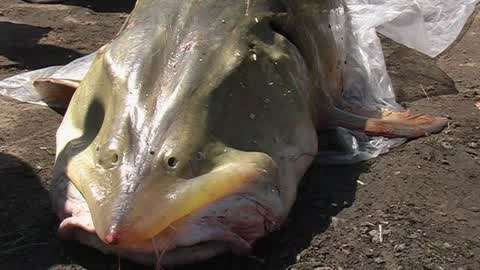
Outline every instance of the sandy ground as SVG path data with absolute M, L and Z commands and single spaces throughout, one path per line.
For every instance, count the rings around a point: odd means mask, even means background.
M 356 165 L 331 167 L 314 166 L 306 176 L 300 188 L 299 198 L 287 223 L 282 229 L 258 243 L 251 257 L 238 257 L 227 254 L 200 264 L 182 267 L 177 269 L 288 269 L 430 269 L 434 270 L 449 269 L 480 269 L 480 110 L 473 105 L 480 100 L 480 16 L 476 15 L 465 35 L 447 52 L 435 60 L 385 40 L 387 60 L 401 102 L 412 110 L 451 117 L 450 127 L 440 134 L 412 141 L 377 159 Z M 61 116 L 49 109 L 20 103 L 0 96 L 0 269 L 145 269 L 140 266 L 102 254 L 73 242 L 63 242 L 57 238 L 55 232 L 58 222 L 51 211 L 47 193 L 53 160 L 55 131 L 61 120 Z M 0 79 L 27 70 L 64 63 L 93 51 L 109 40 L 121 25 L 132 5 L 131 1 L 86 1 L 71 2 L 66 5 L 29 5 L 17 0 L 1 0 L 0 5 Z M 381 225 L 383 242 L 378 240 Z

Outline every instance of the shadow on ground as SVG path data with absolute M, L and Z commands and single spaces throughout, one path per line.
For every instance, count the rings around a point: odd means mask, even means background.
M 50 27 L 41 27 L 24 24 L 0 21 L 0 56 L 4 56 L 14 63 L 3 67 L 6 68 L 27 69 L 28 70 L 41 68 L 49 66 L 65 64 L 65 59 L 72 60 L 84 55 L 74 50 L 46 44 L 41 44 L 38 42 L 52 30 Z
M 127 13 L 131 11 L 135 5 L 136 1 L 134 0 L 100 0 L 102 1 L 96 0 L 68 0 L 63 3 L 67 5 L 72 5 L 85 7 L 90 9 L 96 12 L 120 12 Z
M 55 233 L 52 226 L 55 220 L 51 210 L 47 191 L 41 186 L 39 177 L 36 174 L 35 170 L 21 160 L 11 155 L 0 153 L 0 196 L 1 200 L 0 207 L 0 269 L 11 269 L 10 265 L 16 265 L 16 269 L 32 269 L 32 265 L 37 269 L 45 269 L 53 263 L 50 259 L 55 251 L 51 249 L 52 243 L 50 239 L 53 239 Z
M 0 153 L 0 269 L 20 269 L 43 270 L 59 265 L 71 264 L 73 262 L 93 262 L 93 269 L 117 269 L 117 259 L 105 256 L 94 250 L 81 246 L 74 242 L 61 241 L 56 234 L 56 229 L 58 225 L 58 221 L 51 208 L 48 192 L 41 184 L 41 180 L 36 174 L 36 170 L 23 161 L 9 154 Z
M 296 202 L 289 217 L 287 224 L 280 231 L 269 236 L 258 244 L 257 249 L 257 256 L 265 260 L 264 265 L 258 263 L 256 269 L 284 269 L 296 262 L 296 258 L 300 252 L 309 246 L 314 241 L 313 237 L 322 233 L 330 227 L 336 225 L 333 218 L 340 213 L 343 209 L 351 206 L 355 200 L 357 185 L 357 180 L 360 174 L 368 170 L 368 163 L 357 163 L 359 164 L 344 166 L 314 166 L 308 171 L 301 184 Z

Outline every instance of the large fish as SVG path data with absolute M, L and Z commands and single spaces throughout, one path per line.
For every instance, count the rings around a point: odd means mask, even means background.
M 325 127 L 338 126 L 358 130 L 371 135 L 414 138 L 441 130 L 448 120 L 429 116 L 383 111 L 373 112 L 347 104 L 342 98 L 342 70 L 344 63 L 339 42 L 330 29 L 330 11 L 339 8 L 340 1 L 298 0 L 222 0 L 139 0 L 134 10 L 116 38 L 100 49 L 89 71 L 81 82 L 56 79 L 39 79 L 34 84 L 46 101 L 55 106 L 69 105 L 57 135 L 57 151 L 52 192 L 55 209 L 61 220 L 59 231 L 63 237 L 74 239 L 107 253 L 115 253 L 141 263 L 183 264 L 205 259 L 226 251 L 242 254 L 247 253 L 256 240 L 279 227 L 285 219 L 296 198 L 297 186 L 318 151 L 318 135 Z

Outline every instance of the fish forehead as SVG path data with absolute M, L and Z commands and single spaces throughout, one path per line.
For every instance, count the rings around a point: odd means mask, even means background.
M 107 63 L 112 74 L 117 79 L 129 79 L 129 87 L 134 88 L 141 83 L 144 91 L 151 91 L 155 89 L 172 89 L 167 85 L 155 85 L 155 83 L 174 81 L 171 77 L 192 74 L 191 70 L 184 72 L 186 68 L 194 65 L 197 70 L 202 69 L 210 64 L 208 60 L 217 51 L 230 42 L 238 43 L 241 36 L 232 34 L 245 28 L 248 21 L 256 20 L 266 13 L 271 13 L 279 10 L 279 4 L 275 5 L 273 0 L 243 1 L 230 0 L 224 1 L 204 0 L 200 1 L 190 0 L 185 1 L 169 0 L 158 0 L 156 1 L 138 1 L 137 6 L 128 19 L 119 35 L 113 40 L 106 53 Z
M 160 0 L 156 1 L 139 1 L 124 28 L 103 53 L 103 63 L 112 85 L 116 120 L 113 125 L 118 132 L 123 132 L 125 128 L 133 130 L 140 142 L 150 141 L 153 136 L 158 141 L 163 141 L 156 135 L 164 134 L 178 114 L 188 105 L 191 113 L 201 111 L 211 90 L 215 89 L 241 62 L 248 50 L 248 40 L 245 35 L 251 28 L 260 23 L 263 16 L 270 16 L 282 10 L 280 5 L 275 1 L 199 1 L 181 1 Z

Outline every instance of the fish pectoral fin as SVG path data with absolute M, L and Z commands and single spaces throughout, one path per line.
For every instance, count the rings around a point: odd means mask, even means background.
M 448 124 L 448 118 L 436 117 L 424 114 L 413 114 L 407 111 L 405 112 L 396 112 L 386 111 L 381 113 L 378 118 L 365 117 L 361 115 L 348 112 L 335 108 L 333 115 L 333 119 L 332 124 L 338 126 L 365 132 L 367 135 L 376 136 L 381 136 L 391 138 L 405 137 L 406 138 L 416 138 L 439 132 Z
M 34 81 L 33 84 L 36 91 L 42 98 L 43 101 L 50 107 L 63 109 L 67 108 L 73 95 L 80 84 L 80 81 L 64 79 L 41 78 Z

